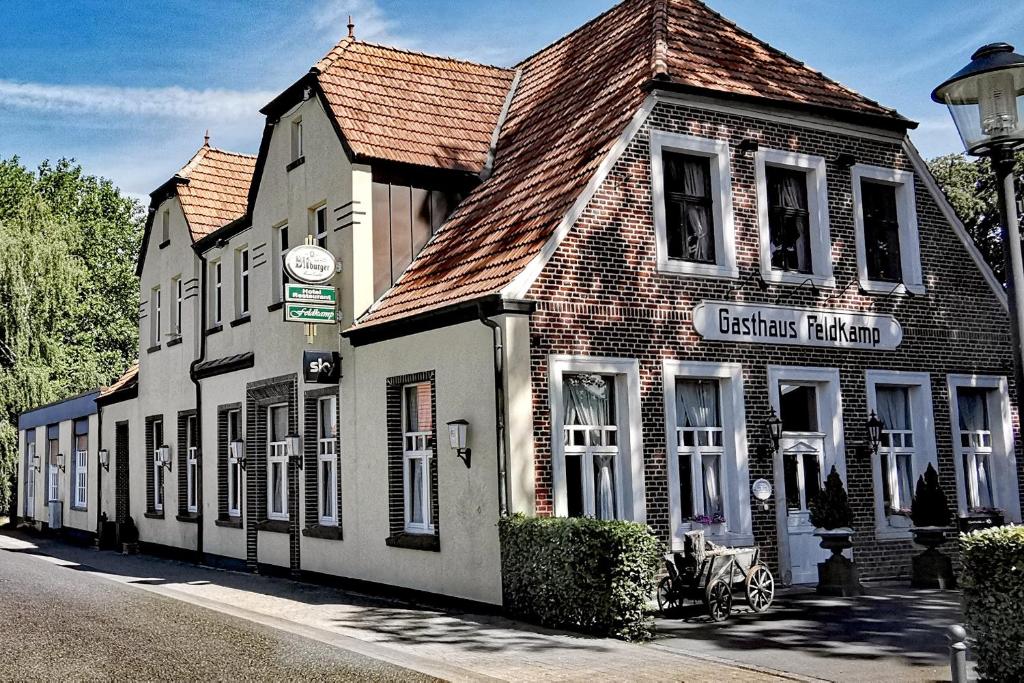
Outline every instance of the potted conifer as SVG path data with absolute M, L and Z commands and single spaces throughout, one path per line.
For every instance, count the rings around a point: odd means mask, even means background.
M 817 588 L 818 593 L 828 595 L 853 596 L 862 594 L 863 589 L 859 581 L 859 574 L 854 562 L 843 555 L 843 551 L 852 547 L 852 530 L 853 515 L 843 483 L 834 465 L 823 488 L 809 504 L 809 520 L 816 527 L 815 534 L 820 540 L 820 547 L 831 551 L 832 555 L 824 562 L 818 563 L 819 582 Z
M 949 525 L 952 515 L 946 495 L 940 484 L 935 468 L 930 463 L 926 471 L 917 482 L 911 509 L 911 518 L 914 525 L 911 529 L 915 543 L 926 548 L 924 552 L 912 558 L 912 586 L 928 588 L 953 588 L 956 584 L 951 559 L 937 549 L 945 540 L 945 534 L 954 529 Z

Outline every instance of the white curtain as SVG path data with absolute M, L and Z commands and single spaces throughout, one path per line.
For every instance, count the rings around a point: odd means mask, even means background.
M 564 376 L 563 386 L 564 390 L 563 404 L 566 425 L 609 426 L 612 420 L 611 409 L 611 382 L 602 376 L 590 374 L 573 374 Z M 595 516 L 602 519 L 611 519 L 615 517 L 613 455 L 605 453 L 594 455 Z M 590 445 L 606 445 L 603 431 L 591 430 Z
M 965 431 L 989 430 L 985 400 L 985 392 L 969 389 L 959 389 L 957 401 L 960 429 Z
M 716 454 L 712 455 L 703 455 L 702 462 L 704 489 L 704 513 L 708 515 L 714 515 L 722 512 L 722 507 L 721 494 L 719 482 L 720 477 L 719 474 L 720 456 Z
M 680 208 L 678 218 L 681 243 L 675 248 L 682 251 L 681 257 L 688 260 L 713 264 L 715 258 L 714 236 L 709 208 L 699 200 L 708 200 L 708 191 L 709 159 L 676 154 L 664 155 L 667 191 L 670 201 Z
M 596 454 L 595 459 L 597 468 L 595 485 L 596 489 L 596 516 L 600 519 L 615 519 L 614 498 L 613 473 L 612 469 L 613 463 L 613 456 L 609 454 Z
M 877 391 L 876 400 L 879 418 L 884 424 L 884 429 L 897 430 L 910 430 L 909 398 L 907 387 L 880 387 Z
M 701 380 L 678 380 L 676 394 L 677 406 L 676 415 L 678 427 L 721 427 L 721 421 L 718 397 L 718 385 L 717 381 Z
M 811 270 L 810 255 L 810 241 L 808 220 L 803 216 L 795 216 L 779 222 L 779 229 L 782 234 L 772 235 L 773 251 L 791 251 L 795 252 L 797 270 L 807 272 Z M 807 211 L 806 192 L 806 176 L 800 173 L 777 173 L 775 177 L 774 193 L 780 208 Z

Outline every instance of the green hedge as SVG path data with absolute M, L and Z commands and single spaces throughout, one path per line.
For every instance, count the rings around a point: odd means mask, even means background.
M 1024 622 L 1021 618 L 1021 611 L 1024 606 L 1024 526 L 1005 526 L 960 535 L 962 569 L 961 581 L 966 622 L 976 656 L 978 671 L 985 680 L 1024 680 Z
M 662 546 L 646 525 L 620 521 L 605 521 L 586 518 L 532 518 L 517 515 L 500 521 L 503 585 L 506 606 L 512 614 L 548 627 L 569 629 L 591 634 L 616 636 L 630 640 L 645 638 L 650 632 L 650 621 L 646 613 L 663 552 Z

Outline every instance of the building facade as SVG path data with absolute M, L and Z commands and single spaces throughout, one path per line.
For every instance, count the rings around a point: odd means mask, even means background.
M 961 515 L 1001 513 L 1007 521 L 1021 521 L 1019 433 L 1006 298 L 906 135 L 915 124 L 758 41 L 700 3 L 688 0 L 627 0 L 509 70 L 425 55 L 346 38 L 267 108 L 263 140 L 256 158 L 204 147 L 154 194 L 140 260 L 140 363 L 118 384 L 99 393 L 96 431 L 111 455 L 96 508 L 116 525 L 134 519 L 143 545 L 255 570 L 325 575 L 495 604 L 502 603 L 498 518 L 503 514 L 582 515 L 643 521 L 674 550 L 689 529 L 704 528 L 714 542 L 760 546 L 785 583 L 812 582 L 821 556 L 807 507 L 833 466 L 846 484 L 855 513 L 854 556 L 866 577 L 904 576 L 913 553 L 907 513 L 917 479 L 931 463 Z M 308 329 L 286 319 L 284 255 L 300 244 L 316 244 L 335 255 L 338 324 Z M 309 350 L 342 366 L 326 383 L 302 364 Z M 28 413 L 22 431 L 24 461 L 43 423 Z M 866 423 L 873 413 L 885 423 L 877 450 L 869 445 Z M 44 493 L 37 479 L 31 516 L 42 521 Z M 783 423 L 778 445 L 764 427 L 772 415 Z

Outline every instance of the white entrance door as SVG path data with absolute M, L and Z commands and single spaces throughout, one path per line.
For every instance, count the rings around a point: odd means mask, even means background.
M 25 517 L 30 518 L 35 518 L 36 472 L 34 462 L 35 444 L 30 444 L 28 450 L 26 474 Z
M 817 581 L 817 563 L 825 560 L 830 552 L 820 549 L 818 537 L 813 535 L 814 527 L 809 520 L 808 505 L 821 488 L 824 459 L 824 434 L 808 432 L 792 432 L 784 434 L 780 444 L 780 449 L 784 471 L 787 528 L 792 584 L 809 583 Z

